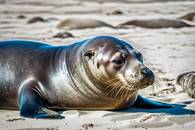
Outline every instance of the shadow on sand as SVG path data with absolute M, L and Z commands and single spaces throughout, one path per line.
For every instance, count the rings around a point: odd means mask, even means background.
M 120 111 L 121 112 L 136 113 L 140 112 L 149 113 L 159 113 L 163 114 L 176 115 L 195 115 L 195 111 L 194 110 L 186 109 L 185 106 L 187 105 L 173 104 L 172 103 L 173 107 L 174 108 L 164 108 L 148 109 L 140 108 L 132 107 L 128 109 Z M 188 102 L 183 102 L 183 104 L 188 104 Z

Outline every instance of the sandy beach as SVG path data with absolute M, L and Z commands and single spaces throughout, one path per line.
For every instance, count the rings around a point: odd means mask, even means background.
M 142 130 L 195 130 L 195 99 L 190 98 L 186 93 L 182 91 L 181 86 L 176 84 L 176 77 L 183 72 L 195 70 L 195 27 L 167 28 L 147 28 L 136 26 L 132 26 L 115 28 L 103 26 L 103 27 L 75 29 L 61 29 L 56 26 L 63 20 L 69 18 L 92 19 L 99 20 L 115 27 L 127 21 L 137 19 L 177 19 L 182 16 L 189 13 L 195 12 L 195 1 L 191 0 L 155 0 L 123 0 L 119 1 L 115 0 L 96 0 L 92 1 L 88 0 L 54 0 L 0 0 L 0 40 L 7 39 L 26 39 L 42 41 L 55 45 L 66 45 L 79 40 L 99 35 L 112 35 L 126 40 L 134 45 L 144 56 L 145 64 L 154 71 L 157 81 L 154 85 L 139 91 L 140 95 L 144 96 L 151 99 L 176 104 L 176 107 L 168 109 L 145 109 L 131 108 L 121 111 L 95 111 L 73 110 L 64 111 L 65 119 L 56 120 L 52 119 L 32 119 L 24 118 L 19 116 L 19 111 L 0 110 L 0 130 L 127 130 L 131 129 Z M 195 16 L 191 21 L 181 20 L 191 25 L 195 25 Z M 72 35 L 60 36 L 56 35 L 60 32 L 67 32 Z

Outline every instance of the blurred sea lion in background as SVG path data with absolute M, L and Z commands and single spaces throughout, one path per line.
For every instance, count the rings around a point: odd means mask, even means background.
M 66 30 L 75 29 L 80 29 L 93 28 L 102 27 L 106 27 L 115 28 L 115 27 L 109 24 L 102 21 L 93 19 L 85 18 L 84 19 L 78 18 L 68 18 L 60 22 L 57 26 L 57 28 L 62 29 L 68 29 Z
M 123 23 L 122 23 L 118 26 L 127 26 L 131 25 L 136 26 L 147 28 L 172 28 L 170 27 L 175 28 L 190 27 L 195 27 L 195 25 L 191 25 L 181 20 L 167 19 L 159 18 L 161 19 L 147 19 L 133 20 L 127 21 Z
M 181 19 L 191 21 L 195 21 L 195 12 L 191 12 L 193 13 L 188 13 L 178 18 Z
M 187 92 L 190 97 L 195 98 L 195 71 L 189 71 L 191 72 L 186 72 L 182 74 L 177 77 L 177 84 L 181 85 L 183 89 L 184 92 Z

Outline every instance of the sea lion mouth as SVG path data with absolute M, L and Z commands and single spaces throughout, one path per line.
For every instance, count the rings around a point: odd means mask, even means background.
M 123 81 L 124 87 L 125 85 L 127 89 L 132 90 L 137 90 L 145 88 L 153 84 L 154 82 L 154 78 L 143 77 L 141 78 L 134 76 L 129 79 L 129 78 L 127 79 L 123 76 L 125 75 L 121 75 L 119 76 L 121 80 L 122 83 Z
M 111 96 L 116 98 L 117 97 L 123 97 L 127 98 L 134 92 L 140 89 L 143 89 L 153 84 L 153 81 L 149 81 L 149 79 L 145 78 L 139 79 L 138 77 L 133 79 L 131 80 L 133 81 L 127 80 L 122 74 L 118 77 L 116 77 L 105 82 L 106 85 L 107 95 L 111 95 Z
M 140 82 L 136 83 L 132 85 L 132 83 L 130 83 L 127 85 L 126 86 L 131 89 L 133 90 L 137 90 L 145 88 L 149 86 L 151 84 L 147 83 Z

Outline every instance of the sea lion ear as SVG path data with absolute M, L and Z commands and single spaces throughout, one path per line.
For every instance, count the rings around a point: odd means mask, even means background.
M 90 59 L 95 55 L 95 51 L 96 50 L 92 49 L 90 50 L 89 50 L 83 54 L 83 56 L 88 57 Z

